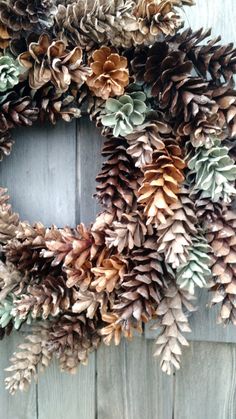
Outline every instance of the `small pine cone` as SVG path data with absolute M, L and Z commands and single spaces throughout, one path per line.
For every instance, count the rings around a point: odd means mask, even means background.
M 146 226 L 142 215 L 139 211 L 135 211 L 128 214 L 123 214 L 120 221 L 114 221 L 112 224 L 110 229 L 106 230 L 106 245 L 110 248 L 115 246 L 120 254 L 126 249 L 131 250 L 135 247 L 140 247 L 143 245 L 147 231 L 147 227 Z
M 0 98 L 0 132 L 5 132 L 12 128 L 19 126 L 32 126 L 33 122 L 37 121 L 38 115 L 38 109 L 34 106 L 30 97 L 26 96 L 21 97 L 21 94 L 12 91 L 7 93 Z
M 158 226 L 158 252 L 164 254 L 166 262 L 171 265 L 175 269 L 187 262 L 189 248 L 192 244 L 192 239 L 197 233 L 196 227 L 197 221 L 194 208 L 194 204 L 189 197 L 189 190 L 183 187 L 182 190 L 178 197 L 178 201 L 172 204 L 170 207 L 172 214 L 166 221 L 166 222 Z
M 4 263 L 1 260 L 0 263 L 0 301 L 3 301 L 11 291 L 16 289 L 17 288 L 21 288 L 21 283 L 23 282 L 23 278 L 21 273 L 16 269 L 14 265 L 8 262 Z
M 12 138 L 11 133 L 8 131 L 4 131 L 6 132 L 0 132 L 0 161 L 2 161 L 4 157 L 10 155 L 14 142 Z
M 105 100 L 109 98 L 109 97 L 120 96 L 124 93 L 124 89 L 129 83 L 129 72 L 127 68 L 127 59 L 121 56 L 108 47 L 103 46 L 98 50 L 96 50 L 93 54 L 90 62 L 90 66 L 92 70 L 92 74 L 87 80 L 87 84 L 89 88 L 95 96 L 100 97 Z
M 14 238 L 16 234 L 19 222 L 19 218 L 18 214 L 12 212 L 12 209 L 10 204 L 8 204 L 8 200 L 9 198 L 6 194 L 7 190 L 2 188 L 0 188 L 0 244 L 5 244 L 10 240 Z
M 68 91 L 65 93 L 57 92 L 53 85 L 48 85 L 36 91 L 34 98 L 36 105 L 39 110 L 39 118 L 41 122 L 49 121 L 55 125 L 57 121 L 61 119 L 67 122 L 71 122 L 72 118 L 79 118 L 81 115 L 81 111 L 80 106 L 77 101 L 72 92 Z
M 182 172 L 185 165 L 185 163 L 182 158 L 182 151 L 174 139 L 165 139 L 165 149 L 153 153 L 153 162 L 143 167 L 144 177 L 142 184 L 138 192 L 139 197 L 137 202 L 144 206 L 144 213 L 148 220 L 148 224 L 152 223 L 157 224 L 165 222 L 165 217 L 174 215 L 170 205 L 178 202 L 178 195 L 180 191 L 180 185 L 185 180 Z
M 40 222 L 32 226 L 26 223 L 20 223 L 17 227 L 17 231 L 16 238 L 8 242 L 4 249 L 5 250 L 6 258 L 8 261 L 12 263 L 23 273 L 26 271 L 31 273 L 37 276 L 42 276 L 50 270 L 51 272 L 51 260 L 46 262 L 40 252 L 45 248 L 45 239 L 46 229 Z
M 110 255 L 108 249 L 107 251 L 106 247 L 98 259 L 95 267 L 91 269 L 91 270 L 94 275 L 94 279 L 91 284 L 91 288 L 95 289 L 98 293 L 105 290 L 110 293 L 122 283 L 124 275 L 127 271 L 127 263 L 125 259 L 118 254 Z
M 71 83 L 74 82 L 79 89 L 92 72 L 90 68 L 86 67 L 82 64 L 83 56 L 83 52 L 80 47 L 76 47 L 71 51 L 68 50 L 65 43 L 61 40 L 52 41 L 50 37 L 45 33 L 40 36 L 38 42 L 30 44 L 28 51 L 21 53 L 18 59 L 21 65 L 29 71 L 29 84 L 32 89 L 36 90 L 51 82 L 58 91 L 63 92 L 67 91 Z
M 72 307 L 72 313 L 83 314 L 81 313 L 86 314 L 86 318 L 90 319 L 94 319 L 96 317 L 98 310 L 98 308 L 102 307 L 104 302 L 104 294 L 96 291 L 91 291 L 87 290 L 83 291 L 80 288 L 79 291 L 75 291 L 74 294 L 74 301 L 75 301 Z M 89 287 L 92 288 L 94 287 Z
M 41 255 L 45 258 L 53 259 L 52 265 L 57 266 L 62 263 L 64 267 L 74 267 L 79 270 L 90 257 L 90 253 L 91 247 L 93 240 L 90 232 L 82 223 L 73 230 L 67 227 L 63 229 L 52 228 L 46 232 L 45 239 L 46 249 L 42 249 Z
M 94 320 L 87 319 L 84 315 L 75 316 L 65 315 L 59 320 L 52 324 L 50 331 L 49 338 L 46 344 L 47 348 L 51 353 L 55 353 L 56 357 L 59 358 L 59 364 L 62 371 L 67 371 L 74 374 L 79 364 L 87 364 L 89 354 L 98 347 L 100 340 L 97 330 L 97 325 Z
M 161 289 L 165 283 L 162 263 L 162 259 L 157 252 L 157 246 L 154 240 L 149 238 L 147 239 L 142 248 L 132 251 L 130 255 L 131 266 L 129 272 L 125 275 L 120 287 L 117 291 L 116 299 L 113 306 L 113 312 L 117 314 L 122 321 L 128 321 L 135 324 L 135 323 L 140 321 L 145 322 L 149 321 L 153 316 L 161 298 Z
M 222 129 L 226 130 L 228 137 L 234 139 L 236 134 L 236 91 L 231 89 L 227 86 L 223 87 L 220 87 L 213 90 L 213 97 L 218 107 L 218 115 L 219 123 Z
M 32 284 L 28 286 L 25 294 L 21 294 L 14 302 L 13 315 L 24 320 L 30 316 L 34 319 L 40 318 L 47 319 L 51 316 L 54 317 L 58 315 L 62 312 L 67 311 L 71 308 L 74 302 L 73 297 L 73 293 L 71 289 L 67 288 L 65 279 L 61 276 L 54 277 L 49 275 L 44 277 L 40 284 Z
M 5 370 L 9 372 L 13 372 L 11 376 L 6 378 L 5 381 L 6 389 L 9 390 L 10 394 L 14 394 L 19 389 L 20 391 L 27 390 L 33 378 L 37 379 L 37 372 L 39 367 L 42 370 L 48 366 L 51 360 L 52 355 L 46 347 L 46 343 L 48 339 L 48 324 L 43 323 L 39 326 L 34 328 L 31 335 L 27 336 L 25 339 L 25 343 L 19 344 L 19 351 L 13 354 L 13 356 L 10 360 L 11 366 Z
M 197 192 L 193 191 L 190 193 L 190 197 L 194 203 L 195 209 L 195 213 L 198 220 L 198 224 L 203 227 L 204 230 L 205 223 L 211 222 L 217 219 L 217 218 L 221 218 L 222 214 L 223 206 L 222 202 L 213 202 L 208 198 L 203 198 L 201 192 L 195 193 Z
M 193 147 L 197 148 L 200 147 L 204 147 L 208 149 L 212 147 L 216 138 L 224 137 L 225 133 L 222 133 L 222 129 L 219 124 L 219 118 L 217 114 L 210 115 L 200 114 L 195 118 L 188 123 L 183 122 L 177 129 L 177 135 L 186 143 L 190 140 Z
M 134 15 L 138 22 L 138 30 L 133 33 L 134 44 L 151 44 L 163 36 L 174 35 L 179 28 L 183 26 L 183 21 L 174 8 L 172 1 L 162 0 L 138 0 L 137 4 L 134 10 Z
M 187 157 L 189 171 L 187 179 L 194 185 L 194 190 L 201 193 L 202 198 L 208 198 L 214 202 L 220 202 L 221 200 L 225 203 L 230 203 L 232 195 L 236 194 L 236 189 L 234 188 L 234 184 L 236 177 L 236 166 L 233 161 L 229 156 L 227 147 L 221 145 L 221 140 L 215 139 L 213 147 L 209 149 L 202 147 L 196 150 L 190 150 L 190 151 Z
M 115 345 L 119 345 L 119 344 L 123 335 L 126 339 L 131 340 L 135 331 L 141 334 L 143 330 L 142 329 L 142 321 L 131 322 L 130 320 L 122 320 L 117 313 L 110 312 L 102 312 L 102 319 L 104 323 L 103 327 L 100 330 L 100 334 L 102 337 L 104 343 L 109 346 L 113 340 Z
M 182 353 L 181 346 L 188 346 L 188 343 L 182 332 L 191 332 L 191 331 L 186 313 L 186 310 L 190 312 L 195 310 L 191 303 L 194 298 L 187 291 L 179 290 L 172 280 L 164 291 L 164 296 L 159 305 L 156 311 L 156 314 L 158 318 L 157 323 L 151 328 L 156 329 L 162 328 L 161 334 L 159 336 L 156 341 L 157 348 L 154 354 L 156 356 L 160 356 L 160 363 L 162 371 L 170 375 L 173 369 L 180 369 L 180 357 Z
M 211 260 L 211 249 L 206 240 L 203 236 L 198 236 L 193 238 L 192 242 L 192 246 L 188 249 L 188 257 L 186 263 L 181 265 L 178 267 L 176 276 L 177 283 L 180 289 L 186 289 L 190 294 L 194 295 L 196 286 L 202 288 L 209 288 L 209 281 L 211 277 L 211 271 L 209 267 Z
M 118 220 L 123 213 L 128 213 L 136 209 L 136 192 L 139 186 L 142 175 L 134 166 L 133 162 L 126 150 L 127 144 L 124 140 L 112 138 L 104 144 L 102 155 L 108 158 L 103 165 L 102 170 L 98 175 L 96 179 L 98 183 L 96 197 L 105 209 L 117 213 Z
M 86 261 L 80 268 L 73 267 L 73 266 L 69 268 L 67 266 L 64 270 L 67 276 L 66 286 L 69 288 L 76 287 L 80 287 L 78 288 L 82 291 L 86 291 L 91 283 L 92 279 L 91 269 L 92 265 L 90 261 Z
M 161 120 L 156 120 L 150 121 L 136 127 L 135 128 L 134 132 L 130 134 L 125 137 L 129 145 L 127 149 L 127 153 L 132 157 L 135 162 L 135 166 L 141 168 L 146 165 L 152 163 L 153 153 L 156 150 L 163 150 L 165 146 L 164 142 L 166 137 L 172 134 L 172 129 L 168 123 Z
M 0 3 L 0 19 L 3 24 L 17 35 L 18 32 L 24 31 L 28 32 L 30 31 L 34 31 L 38 32 L 42 30 L 50 27 L 53 23 L 52 15 L 57 11 L 54 5 L 54 1 L 50 0 L 2 0 Z
M 222 217 L 206 224 L 207 232 L 207 239 L 213 251 L 212 264 L 211 268 L 214 282 L 212 289 L 213 294 L 211 299 L 212 305 L 217 304 L 221 305 L 219 316 L 219 322 L 227 324 L 227 323 L 231 322 L 236 325 L 236 212 L 226 209 L 223 213 Z

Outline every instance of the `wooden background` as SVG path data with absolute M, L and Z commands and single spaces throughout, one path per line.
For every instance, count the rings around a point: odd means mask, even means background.
M 97 354 L 92 354 L 88 367 L 80 367 L 78 374 L 74 376 L 59 373 L 55 364 L 51 366 L 45 374 L 41 376 L 38 384 L 33 384 L 28 393 L 9 396 L 4 389 L 3 382 L 5 374 L 3 370 L 8 364 L 8 358 L 22 338 L 18 333 L 0 343 L 0 419 L 211 419 L 236 419 L 236 331 L 232 327 L 224 328 L 215 324 L 215 313 L 206 309 L 207 295 L 203 294 L 201 298 L 202 309 L 191 317 L 192 329 L 190 348 L 184 351 L 181 370 L 171 377 L 167 377 L 160 371 L 158 361 L 152 357 L 155 335 L 147 329 L 144 337 L 137 337 L 130 345 L 123 341 L 118 348 L 101 347 Z M 39 126 L 32 129 L 15 131 L 16 141 L 12 155 L 1 164 L 0 171 L 1 186 L 8 186 L 14 207 L 20 214 L 22 218 L 32 221 L 40 220 L 48 225 L 54 223 L 60 226 L 68 225 L 72 226 L 81 221 L 89 224 L 96 216 L 96 205 L 91 196 L 94 192 L 95 176 L 101 165 L 100 153 L 102 140 L 93 125 L 85 118 L 77 123 L 65 124 L 61 123 L 56 128 Z M 221 34 L 224 42 L 236 41 L 235 23 L 236 19 L 236 0 L 196 0 L 197 5 L 186 10 L 186 26 L 190 25 L 194 28 L 213 26 L 213 35 Z

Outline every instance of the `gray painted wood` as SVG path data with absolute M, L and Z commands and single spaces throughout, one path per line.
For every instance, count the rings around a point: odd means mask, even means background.
M 138 338 L 136 338 L 131 342 L 122 341 L 119 347 L 110 347 L 102 346 L 98 351 L 97 374 L 97 409 L 98 419 L 172 419 L 173 394 L 173 377 L 168 377 L 161 373 L 158 366 L 158 361 L 152 357 L 153 346 L 153 342 Z
M 71 225 L 75 225 L 75 196 L 76 180 L 75 176 L 76 156 L 76 141 L 75 122 L 70 124 L 60 123 L 55 127 L 50 125 L 44 126 L 41 125 L 26 129 L 18 129 L 13 132 L 15 142 L 12 153 L 9 157 L 4 159 L 0 166 L 0 185 L 8 188 L 11 198 L 11 202 L 14 208 L 20 215 L 22 219 L 26 219 L 31 222 L 40 221 L 49 226 L 53 223 L 61 227 L 67 224 Z
M 36 384 L 32 382 L 32 384 L 28 391 L 23 393 L 19 393 L 14 396 L 9 395 L 9 393 L 5 390 L 4 385 L 4 380 L 6 376 L 4 369 L 9 366 L 9 358 L 13 353 L 15 351 L 18 344 L 21 343 L 24 338 L 23 333 L 15 332 L 9 337 L 0 342 L 0 410 L 0 415 L 1 419 L 37 419 L 37 397 Z
M 173 418 L 178 419 L 236 419 L 236 348 L 233 344 L 200 343 L 194 342 L 191 346 L 189 350 L 185 350 L 181 369 L 176 373 Z

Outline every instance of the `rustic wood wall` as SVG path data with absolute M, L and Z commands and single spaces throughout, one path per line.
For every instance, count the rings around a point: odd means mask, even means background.
M 205 308 L 207 301 L 203 294 L 201 304 L 204 311 L 195 314 L 191 319 L 193 330 L 190 348 L 184 351 L 182 369 L 170 378 L 160 373 L 158 361 L 152 357 L 155 335 L 147 329 L 143 338 L 136 338 L 132 344 L 121 343 L 120 347 L 114 348 L 101 347 L 97 354 L 92 354 L 88 367 L 81 367 L 78 374 L 74 376 L 59 373 L 55 364 L 41 377 L 38 384 L 33 384 L 28 393 L 10 397 L 3 388 L 4 369 L 8 364 L 8 359 L 22 337 L 16 334 L 0 343 L 1 352 L 0 363 L 0 419 L 174 419 L 236 419 L 236 331 L 232 327 L 224 329 L 215 325 L 214 315 Z M 102 141 L 96 130 L 88 120 L 84 119 L 76 123 L 68 124 L 60 124 L 56 127 L 36 127 L 32 129 L 16 131 L 15 136 L 16 141 L 12 155 L 1 164 L 0 171 L 1 185 L 8 187 L 14 207 L 20 214 L 22 218 L 32 221 L 40 220 L 49 225 L 54 223 L 61 227 L 66 224 L 73 225 L 80 221 L 88 223 L 94 219 L 96 212 L 96 205 L 92 198 L 94 190 L 94 178 L 101 164 L 100 150 Z M 186 26 L 190 25 L 194 28 L 214 26 L 213 35 L 221 34 L 225 42 L 236 41 L 235 25 L 236 17 L 236 0 L 196 0 L 197 4 L 194 8 L 186 10 Z

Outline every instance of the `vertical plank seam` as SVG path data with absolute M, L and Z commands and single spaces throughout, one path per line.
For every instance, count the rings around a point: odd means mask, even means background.
M 94 402 L 95 406 L 94 405 L 95 413 L 95 419 L 98 419 L 98 370 L 97 365 L 98 367 L 97 349 L 95 352 L 95 380 L 94 387 L 95 385 L 94 394 L 95 392 L 94 398 L 95 398 Z
M 38 387 L 38 383 L 35 384 L 36 388 L 35 390 L 36 396 L 36 401 L 35 399 L 36 407 L 36 419 L 39 419 L 39 401 L 38 397 L 39 397 Z
M 128 394 L 127 377 L 127 346 L 126 342 L 123 337 L 124 355 L 123 369 L 124 379 L 124 409 L 125 419 L 130 419 L 128 413 Z
M 81 198 L 81 162 L 79 157 L 81 149 L 80 148 L 80 143 L 78 140 L 78 134 L 79 130 L 78 126 L 79 122 L 80 121 L 76 120 L 75 129 L 75 154 L 76 152 L 75 161 L 75 174 L 76 178 L 75 185 L 75 223 L 76 225 L 81 222 L 81 204 L 80 206 Z
M 175 419 L 175 417 L 177 418 L 175 414 L 175 409 L 176 405 L 175 407 L 176 401 L 176 375 L 177 374 L 173 373 L 172 378 L 172 418 L 170 419 Z
M 236 386 L 236 372 L 235 372 L 236 350 L 235 345 L 231 344 L 230 348 L 232 352 L 232 366 L 231 371 L 232 369 L 232 375 L 230 388 L 228 394 L 229 395 L 227 399 L 225 397 L 224 408 L 224 417 L 227 418 L 231 419 L 235 419 L 235 410 L 236 410 L 234 402 L 235 398 Z

